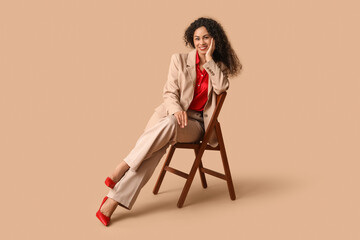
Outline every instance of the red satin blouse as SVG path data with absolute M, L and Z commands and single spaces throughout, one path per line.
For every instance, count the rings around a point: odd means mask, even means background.
M 204 68 L 201 72 L 199 64 L 200 62 L 200 59 L 197 51 L 196 56 L 196 83 L 194 91 L 194 96 L 189 108 L 190 109 L 198 111 L 203 111 L 206 101 L 207 103 L 208 93 L 208 80 L 209 82 L 208 74 Z

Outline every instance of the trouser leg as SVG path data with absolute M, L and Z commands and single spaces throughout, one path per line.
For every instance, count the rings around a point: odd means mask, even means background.
M 117 201 L 122 206 L 126 208 L 131 209 L 140 191 L 150 178 L 169 145 L 178 142 L 194 142 L 199 140 L 204 134 L 203 123 L 198 119 L 202 120 L 196 113 L 190 112 L 188 114 L 188 125 L 184 128 L 180 128 L 176 120 L 175 116 L 171 115 L 164 118 L 151 127 L 145 130 L 138 140 L 134 148 L 124 160 L 126 161 L 130 168 L 112 190 L 110 190 L 107 196 Z
M 110 190 L 107 196 L 115 200 L 122 206 L 130 210 L 135 202 L 140 192 L 143 187 L 148 181 L 152 175 L 156 167 L 164 154 L 166 153 L 166 149 L 168 148 L 169 144 L 168 144 L 156 152 L 152 154 L 152 156 L 144 161 L 142 163 L 138 168 L 137 171 L 127 171 L 125 174 L 112 190 Z
M 192 111 L 188 117 L 188 124 L 185 128 L 180 128 L 174 115 L 170 115 L 162 119 L 157 123 L 151 127 L 145 130 L 136 143 L 135 147 L 132 150 L 123 160 L 130 166 L 130 171 L 136 171 L 137 169 L 144 160 L 149 158 L 155 152 L 159 150 L 164 146 L 168 144 L 173 144 L 178 141 L 183 142 L 192 142 L 197 140 L 202 132 L 202 128 L 200 122 L 192 118 L 193 114 Z

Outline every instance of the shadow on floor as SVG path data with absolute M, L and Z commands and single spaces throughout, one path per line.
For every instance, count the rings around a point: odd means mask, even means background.
M 233 180 L 236 196 L 235 202 L 241 205 L 241 199 L 247 198 L 267 196 L 277 194 L 282 194 L 295 189 L 297 184 L 294 183 L 293 179 L 280 178 L 246 179 L 237 178 Z M 156 197 L 159 197 L 159 201 L 155 201 L 142 205 L 137 209 L 135 204 L 133 210 L 117 214 L 115 213 L 112 218 L 112 222 L 114 222 L 128 218 L 143 216 L 150 213 L 169 211 L 178 209 L 176 205 L 182 191 L 182 187 L 175 187 L 171 189 L 161 189 Z M 208 178 L 208 187 L 204 190 L 199 183 L 192 185 L 185 201 L 183 208 L 192 207 L 198 205 L 209 203 L 216 204 L 217 201 L 221 201 L 226 199 L 230 200 L 229 194 L 226 182 L 216 179 Z M 165 202 L 163 196 L 167 194 L 172 194 L 171 198 L 167 197 Z M 174 192 L 178 192 L 178 194 L 174 194 Z

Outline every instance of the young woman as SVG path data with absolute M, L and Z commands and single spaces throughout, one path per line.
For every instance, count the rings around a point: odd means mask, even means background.
M 142 188 L 150 178 L 169 145 L 178 142 L 195 142 L 201 139 L 209 123 L 216 104 L 216 95 L 226 91 L 229 87 L 228 77 L 236 76 L 240 71 L 242 66 L 227 37 L 221 25 L 213 19 L 207 18 L 199 18 L 190 24 L 186 30 L 184 36 L 185 45 L 193 49 L 188 53 L 178 53 L 171 56 L 168 78 L 163 90 L 164 102 L 156 108 L 154 113 L 149 120 L 143 133 L 139 138 L 135 146 L 125 159 L 119 163 L 110 176 L 106 178 L 105 183 L 111 189 L 105 198 L 96 214 L 97 218 L 106 226 L 108 225 L 112 214 L 119 205 L 130 210 Z M 215 147 L 218 143 L 214 132 L 209 141 L 209 145 Z

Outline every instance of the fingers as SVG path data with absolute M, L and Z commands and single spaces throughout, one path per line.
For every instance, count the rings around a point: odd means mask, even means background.
M 174 113 L 175 118 L 176 117 L 177 122 L 181 127 L 182 125 L 182 111 L 181 111 Z
M 183 112 L 180 112 L 180 127 L 183 128 L 183 123 L 184 121 L 183 116 Z
M 186 111 L 182 111 L 181 114 L 181 123 L 180 127 L 183 128 L 186 126 L 187 126 L 187 122 L 188 120 Z
M 187 124 L 188 120 L 186 111 L 180 111 L 178 112 L 177 112 L 173 115 L 176 117 L 177 121 L 177 122 L 181 128 L 185 128 L 183 127 L 187 126 Z
M 183 112 L 184 118 L 184 125 L 187 126 L 188 119 L 186 111 Z
M 210 46 L 207 52 L 207 53 L 210 52 L 213 47 L 213 38 L 211 38 Z
M 215 39 L 213 38 L 212 37 L 211 42 L 212 48 L 211 46 L 212 49 L 212 53 L 215 49 Z
M 178 113 L 176 113 L 174 114 L 176 118 L 179 125 L 181 125 L 181 123 L 180 118 Z
M 206 57 L 206 61 L 209 61 L 212 57 L 213 53 L 215 49 L 215 39 L 213 38 L 211 38 L 211 41 L 210 46 L 205 55 Z
M 180 124 L 179 124 L 181 128 L 184 128 L 187 123 L 185 125 L 185 121 L 187 122 L 186 116 L 186 112 L 185 111 L 181 111 L 180 114 Z

